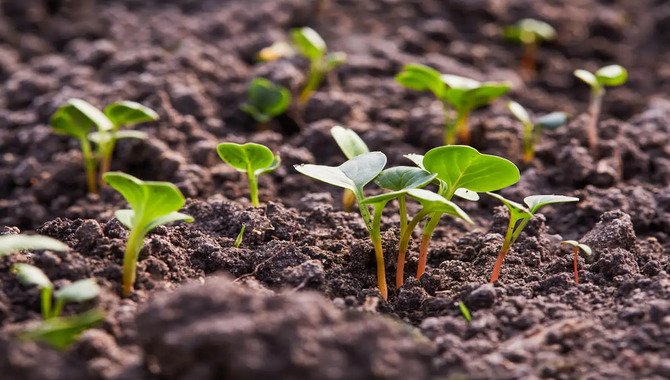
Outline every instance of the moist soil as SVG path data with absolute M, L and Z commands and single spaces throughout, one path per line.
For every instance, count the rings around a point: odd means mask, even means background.
M 395 1 L 199 1 L 69 1 L 5 0 L 0 6 L 0 234 L 35 232 L 63 240 L 71 249 L 69 253 L 27 252 L 0 259 L 0 372 L 5 379 L 286 379 L 506 379 L 529 378 L 576 379 L 670 379 L 670 73 L 670 3 L 648 0 L 625 2 L 582 0 L 547 2 L 517 0 Z M 344 160 L 328 131 L 338 123 L 356 130 L 373 150 L 384 150 L 391 165 L 408 164 L 402 154 L 426 152 L 442 139 L 442 108 L 430 95 L 404 90 L 392 80 L 404 63 L 427 63 L 445 72 L 487 80 L 509 80 L 515 85 L 510 96 L 538 114 L 562 109 L 573 116 L 568 126 L 545 134 L 533 163 L 521 166 L 522 181 L 500 193 L 517 201 L 528 195 L 556 193 L 579 197 L 580 203 L 545 208 L 531 222 L 506 259 L 499 282 L 487 284 L 507 224 L 508 212 L 491 198 L 460 203 L 476 222 L 474 227 L 445 218 L 434 234 L 425 275 L 418 281 L 413 279 L 418 260 L 416 240 L 410 248 L 404 287 L 391 290 L 387 303 L 377 293 L 373 249 L 359 215 L 340 210 L 341 192 L 296 173 L 291 166 L 300 163 L 339 164 Z M 173 181 L 189 199 L 183 211 L 195 217 L 195 222 L 158 227 L 147 237 L 139 259 L 136 288 L 130 299 L 119 298 L 122 256 L 127 232 L 112 214 L 126 202 L 110 188 L 88 196 L 76 141 L 52 134 L 47 121 L 57 106 L 73 96 L 100 106 L 122 99 L 136 100 L 159 111 L 161 121 L 137 127 L 152 138 L 119 142 L 112 167 L 143 179 Z M 286 37 L 288 28 L 309 24 L 323 35 L 331 50 L 345 50 L 349 59 L 302 108 L 261 128 L 238 108 L 250 79 L 262 75 L 297 92 L 303 84 L 306 61 L 296 57 L 263 64 L 255 61 L 256 51 Z M 103 289 L 95 304 L 107 312 L 103 325 L 86 332 L 65 352 L 17 339 L 17 333 L 39 320 L 39 291 L 19 284 L 8 268 L 17 261 L 40 266 L 57 285 L 94 276 Z M 245 179 L 218 159 L 214 146 L 223 141 L 264 143 L 282 156 L 282 167 L 260 179 L 262 207 L 250 208 Z M 630 69 L 629 83 L 606 94 L 597 156 L 591 156 L 586 147 L 588 88 L 571 74 L 575 68 L 594 69 L 614 61 Z M 500 102 L 472 114 L 473 145 L 482 152 L 501 155 L 520 163 L 520 127 Z M 500 28 L 526 16 L 547 20 L 559 30 L 558 40 L 541 46 L 536 79 L 524 83 L 517 72 L 520 47 L 501 40 Z M 389 284 L 393 284 L 398 228 L 397 209 L 392 204 L 385 210 L 382 226 Z M 571 238 L 592 246 L 593 256 L 579 258 L 580 284 L 574 283 L 571 251 L 558 243 Z M 66 307 L 67 315 L 93 307 L 93 303 Z M 240 248 L 232 244 L 242 225 L 247 226 Z M 473 315 L 469 323 L 458 310 L 462 301 Z

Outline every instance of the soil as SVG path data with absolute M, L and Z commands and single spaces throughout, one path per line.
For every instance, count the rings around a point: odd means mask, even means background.
M 72 249 L 67 253 L 40 251 L 0 258 L 0 372 L 5 379 L 281 379 L 487 379 L 547 378 L 558 379 L 670 379 L 670 84 L 670 3 L 650 0 L 628 2 L 585 0 L 546 2 L 519 0 L 231 1 L 197 0 L 180 1 L 4 0 L 0 10 L 0 234 L 35 232 L 61 239 Z M 577 204 L 548 207 L 533 219 L 506 259 L 499 282 L 487 284 L 507 223 L 507 211 L 492 198 L 460 203 L 477 223 L 472 227 L 446 218 L 434 233 L 426 273 L 418 282 L 411 277 L 418 263 L 418 242 L 413 242 L 406 267 L 407 281 L 384 302 L 376 290 L 374 251 L 360 216 L 340 210 L 341 192 L 296 173 L 291 166 L 299 163 L 340 164 L 344 159 L 328 132 L 337 123 L 357 130 L 372 149 L 385 151 L 390 165 L 406 163 L 403 153 L 423 153 L 441 140 L 442 108 L 430 95 L 405 90 L 392 80 L 403 63 L 424 62 L 442 71 L 483 79 L 512 81 L 514 88 L 510 96 L 537 114 L 561 109 L 573 115 L 568 126 L 545 134 L 533 163 L 521 166 L 522 180 L 500 193 L 517 201 L 528 195 L 558 193 L 581 198 Z M 110 188 L 88 196 L 77 142 L 51 133 L 48 121 L 55 108 L 71 97 L 81 97 L 100 107 L 121 98 L 141 102 L 160 112 L 161 120 L 137 127 L 152 136 L 147 140 L 122 140 L 118 145 L 112 167 L 144 179 L 173 181 L 189 199 L 183 211 L 195 217 L 194 223 L 158 227 L 148 236 L 140 256 L 136 291 L 127 300 L 119 297 L 122 256 L 127 232 L 112 214 L 126 202 Z M 285 37 L 289 27 L 310 25 L 323 35 L 331 50 L 345 50 L 349 59 L 306 104 L 300 121 L 284 115 L 262 130 L 238 108 L 250 79 L 262 75 L 297 92 L 303 84 L 306 64 L 300 57 L 259 64 L 254 60 L 257 50 Z M 97 305 L 107 312 L 103 325 L 88 331 L 68 350 L 60 352 L 37 343 L 16 340 L 16 333 L 39 319 L 39 291 L 19 284 L 8 269 L 15 262 L 30 262 L 42 268 L 57 285 L 93 276 L 104 290 L 96 303 L 66 307 L 67 315 Z M 219 141 L 252 141 L 268 145 L 282 156 L 282 167 L 260 178 L 262 208 L 250 208 L 245 179 L 218 159 L 214 148 Z M 601 122 L 599 156 L 591 157 L 586 146 L 588 88 L 571 74 L 575 68 L 594 69 L 614 61 L 630 69 L 629 83 L 607 91 Z M 520 127 L 500 102 L 472 114 L 473 145 L 482 152 L 501 155 L 520 163 Z M 501 39 L 499 28 L 525 17 L 542 18 L 558 28 L 559 39 L 541 46 L 536 80 L 524 84 L 517 71 L 520 48 Z M 398 229 L 397 208 L 389 204 L 382 222 L 389 284 L 393 282 Z M 571 251 L 558 243 L 571 238 L 592 246 L 593 256 L 579 259 L 580 284 L 573 282 Z M 247 225 L 241 248 L 232 247 L 241 225 Z M 457 303 L 463 301 L 473 315 L 470 323 L 462 316 Z

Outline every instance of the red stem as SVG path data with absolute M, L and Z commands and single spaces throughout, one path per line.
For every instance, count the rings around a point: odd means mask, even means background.
M 425 272 L 427 261 L 427 257 L 430 240 L 431 236 L 429 235 L 423 235 L 421 240 L 420 247 L 420 253 L 417 271 L 416 278 L 418 281 Z
M 578 265 L 578 257 L 579 249 L 580 248 L 576 247 L 574 248 L 573 249 L 573 257 L 574 271 L 574 275 L 576 284 L 579 284 Z
M 503 247 L 499 253 L 493 269 L 492 274 L 490 279 L 490 283 L 494 283 L 498 280 L 503 262 L 508 251 L 507 247 L 503 246 Z

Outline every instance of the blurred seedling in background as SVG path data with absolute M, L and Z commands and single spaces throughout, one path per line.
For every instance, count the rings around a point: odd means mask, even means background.
M 580 250 L 588 256 L 592 256 L 592 249 L 587 245 L 578 242 L 574 240 L 567 240 L 560 243 L 564 245 L 569 245 L 572 247 L 573 261 L 573 267 L 575 282 L 577 284 L 579 284 L 578 265 L 578 258 Z
M 397 82 L 407 88 L 418 91 L 431 91 L 443 104 L 445 111 L 444 144 L 449 145 L 456 143 L 457 138 L 464 144 L 470 144 L 469 114 L 474 110 L 489 104 L 510 90 L 510 85 L 505 82 L 481 82 L 468 78 L 455 75 L 443 74 L 433 68 L 419 64 L 407 64 L 395 78 Z M 456 114 L 455 118 L 450 116 L 448 111 L 450 107 L 454 109 Z
M 265 173 L 271 172 L 278 168 L 281 162 L 280 157 L 276 155 L 268 148 L 260 144 L 252 143 L 239 144 L 226 142 L 228 143 L 222 143 L 217 146 L 217 152 L 222 160 L 240 172 L 245 172 L 247 176 L 251 203 L 254 208 L 260 205 L 258 194 L 258 176 Z
M 556 37 L 556 31 L 552 26 L 545 22 L 534 19 L 528 18 L 518 21 L 516 24 L 505 27 L 503 31 L 503 36 L 508 40 L 519 43 L 523 46 L 523 50 L 520 67 L 522 77 L 526 80 L 531 80 L 535 77 L 537 62 L 536 57 L 538 48 L 541 43 L 545 41 L 553 41 Z
M 574 75 L 586 83 L 591 87 L 591 96 L 589 108 L 590 119 L 587 125 L 587 130 L 588 142 L 591 153 L 594 157 L 598 154 L 598 122 L 601 111 L 603 98 L 607 87 L 619 86 L 624 84 L 628 78 L 628 74 L 626 69 L 619 65 L 608 65 L 599 69 L 594 73 L 581 69 L 575 70 Z
M 258 53 L 257 57 L 259 61 L 263 62 L 267 62 L 276 60 L 282 58 L 291 57 L 295 55 L 296 53 L 295 49 L 288 43 L 284 41 L 277 41 L 271 45 L 262 49 Z
M 240 247 L 243 240 L 244 233 L 246 228 L 246 225 L 242 225 L 242 226 L 235 240 L 233 245 L 235 248 L 239 248 Z
M 55 239 L 46 236 L 38 235 L 12 234 L 10 235 L 4 235 L 0 236 L 0 256 L 7 255 L 18 251 L 31 250 L 48 250 L 60 252 L 64 252 L 69 249 L 67 245 Z
M 504 239 L 503 244 L 500 250 L 491 275 L 490 282 L 493 283 L 498 280 L 503 262 L 507 254 L 524 229 L 539 209 L 547 205 L 553 204 L 579 201 L 579 198 L 560 195 L 535 195 L 524 198 L 525 206 L 509 200 L 498 194 L 488 192 L 489 195 L 499 200 L 506 206 L 509 211 L 510 217 L 508 227 Z
M 291 95 L 289 90 L 283 86 L 277 85 L 264 78 L 254 78 L 249 85 L 247 97 L 247 101 L 240 106 L 242 110 L 253 117 L 259 124 L 264 125 L 274 118 L 284 113 L 290 105 L 291 99 Z
M 366 144 L 357 133 L 350 129 L 339 126 L 334 126 L 330 131 L 332 136 L 347 159 L 351 159 L 365 153 L 369 153 L 369 149 Z M 342 202 L 343 210 L 347 212 L 351 211 L 356 200 L 355 194 L 350 190 L 345 188 L 342 197 Z
M 144 243 L 144 238 L 151 230 L 160 225 L 178 221 L 193 222 L 193 217 L 177 211 L 185 204 L 185 199 L 181 192 L 174 184 L 166 182 L 143 181 L 132 176 L 121 172 L 109 172 L 104 175 L 104 181 L 121 194 L 129 204 L 131 209 L 116 210 L 115 216 L 122 224 L 130 230 L 124 254 L 123 264 L 122 295 L 126 298 L 130 293 L 135 281 L 138 256 Z
M 460 301 L 459 300 L 457 304 L 461 313 L 468 323 L 469 323 L 472 321 L 472 317 L 470 312 L 468 308 L 465 304 L 464 302 Z
M 530 163 L 533 159 L 535 154 L 535 150 L 538 143 L 544 130 L 554 130 L 566 124 L 567 120 L 567 114 L 563 112 L 553 112 L 539 117 L 534 123 L 525 108 L 515 101 L 508 102 L 508 108 L 513 115 L 523 124 L 523 163 Z

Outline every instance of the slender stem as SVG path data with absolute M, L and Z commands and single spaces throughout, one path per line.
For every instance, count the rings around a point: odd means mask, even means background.
M 388 300 L 388 292 L 386 280 L 384 256 L 383 251 L 381 235 L 380 230 L 382 213 L 385 203 L 374 205 L 374 215 L 372 225 L 372 229 L 370 232 L 370 236 L 374 246 L 375 252 L 377 271 L 377 280 L 378 288 L 384 300 Z
M 537 44 L 533 42 L 529 43 L 523 43 L 523 53 L 521 59 L 521 63 L 520 68 L 521 74 L 524 80 L 528 81 L 532 80 L 535 76 L 536 72 L 536 58 Z
M 344 189 L 344 191 L 342 195 L 342 202 L 343 210 L 347 212 L 350 212 L 353 208 L 353 206 L 356 200 L 356 198 L 355 193 L 348 189 Z
M 533 132 L 535 128 L 532 123 L 524 123 L 524 132 L 523 155 L 523 163 L 530 163 L 534 157 L 536 138 L 537 135 Z
M 251 203 L 253 207 L 259 207 L 260 203 L 259 204 L 258 188 L 257 177 L 250 168 L 247 172 L 248 184 L 250 196 Z
M 462 110 L 457 110 L 457 117 L 453 122 L 447 121 L 445 125 L 444 144 L 447 145 L 452 145 L 456 143 L 457 134 L 461 143 L 466 144 L 470 144 L 470 134 L 468 122 L 469 110 L 465 109 L 460 109 Z
M 579 247 L 573 247 L 573 264 L 575 283 L 579 285 L 578 265 L 578 261 Z
M 598 152 L 598 124 L 599 116 L 601 112 L 603 95 L 606 91 L 602 88 L 592 88 L 591 95 L 591 102 L 589 108 L 590 119 L 587 128 L 588 143 L 592 156 L 596 157 Z
M 403 235 L 408 223 L 408 219 L 406 205 L 406 197 L 405 195 L 401 195 L 398 199 L 399 206 L 400 222 L 400 230 L 399 232 L 401 237 Z
M 48 319 L 51 317 L 52 295 L 52 288 L 48 287 L 42 287 L 41 290 L 41 313 L 43 319 Z
M 92 151 L 91 145 L 87 138 L 85 137 L 80 139 L 81 148 L 86 172 L 87 180 L 87 184 L 88 192 L 93 193 L 97 193 L 97 184 L 96 165 L 96 161 Z
M 57 317 L 61 314 L 64 307 L 64 300 L 62 299 L 58 299 L 57 297 L 56 301 L 55 306 L 52 312 L 51 317 Z
M 404 266 L 406 257 L 406 253 L 408 248 L 411 235 L 413 231 L 421 220 L 426 217 L 429 213 L 422 210 L 409 222 L 406 228 L 400 236 L 398 253 L 396 273 L 396 288 L 400 288 L 404 282 Z
M 499 277 L 502 265 L 504 261 L 505 257 L 514 241 L 517 240 L 514 238 L 515 226 L 518 220 L 510 215 L 510 219 L 508 225 L 507 231 L 505 235 L 504 241 L 493 268 L 490 280 L 490 283 L 494 283 Z
M 298 104 L 303 105 L 305 104 L 312 94 L 318 87 L 323 79 L 325 74 L 321 67 L 321 63 L 320 60 L 313 60 L 310 64 L 309 72 L 307 81 L 305 86 L 299 96 L 298 100 Z
M 100 184 L 104 183 L 102 180 L 102 176 L 106 173 L 111 170 L 111 163 L 114 150 L 115 149 L 116 139 L 112 138 L 110 141 L 101 146 L 100 151 L 100 168 L 99 172 L 100 176 Z
M 440 220 L 441 213 L 433 213 L 430 220 L 426 223 L 423 229 L 421 242 L 419 259 L 416 276 L 416 279 L 419 280 L 425 271 L 427 260 L 428 253 L 430 242 L 433 232 Z
M 136 227 L 131 230 L 127 243 L 123 261 L 123 270 L 122 293 L 123 297 L 127 297 L 130 294 L 134 284 L 136 276 L 136 270 L 139 253 L 143 245 L 144 234 L 141 228 Z

